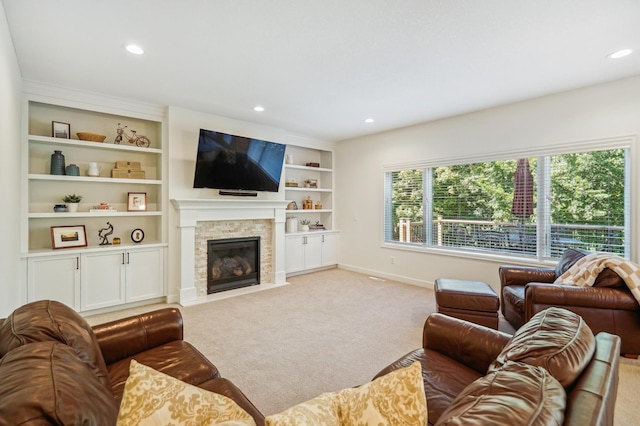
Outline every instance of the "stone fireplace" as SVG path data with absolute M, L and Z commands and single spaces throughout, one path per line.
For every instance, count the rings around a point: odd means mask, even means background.
M 241 238 L 216 239 L 207 241 L 207 294 L 260 284 L 260 237 L 245 237 Z
M 284 262 L 285 252 L 285 216 L 287 202 L 281 200 L 195 199 L 183 200 L 175 199 L 171 201 L 178 214 L 178 225 L 180 236 L 180 259 L 175 259 L 180 272 L 180 282 L 179 303 L 184 304 L 196 303 L 200 300 L 204 301 L 210 296 L 246 291 L 255 291 L 285 284 L 286 278 Z M 259 284 L 212 294 L 208 290 L 207 272 L 208 266 L 207 261 L 208 241 L 218 239 L 251 238 L 260 237 Z
M 260 246 L 258 271 L 263 282 L 270 282 L 273 270 L 273 224 L 271 220 L 265 219 L 257 219 L 255 220 L 236 220 L 202 221 L 197 223 L 195 231 L 195 285 L 198 297 L 202 297 L 212 293 L 209 287 L 209 276 L 211 272 L 209 258 L 210 241 L 222 241 L 234 239 L 260 238 Z

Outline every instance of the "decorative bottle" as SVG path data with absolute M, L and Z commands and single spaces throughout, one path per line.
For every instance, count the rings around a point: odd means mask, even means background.
M 51 156 L 51 160 L 50 173 L 52 175 L 65 175 L 65 158 L 60 150 L 54 150 L 54 152 Z

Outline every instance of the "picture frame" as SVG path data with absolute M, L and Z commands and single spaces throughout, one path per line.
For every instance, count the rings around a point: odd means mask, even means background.
M 132 231 L 131 235 L 131 239 L 134 243 L 138 243 L 142 242 L 145 236 L 144 232 L 141 228 L 137 228 Z
M 127 205 L 127 211 L 147 211 L 147 193 L 143 192 L 128 192 Z
M 70 139 L 71 135 L 70 124 L 56 121 L 52 121 L 52 137 Z
M 84 225 L 70 225 L 66 226 L 50 226 L 51 232 L 52 248 L 57 249 L 81 247 L 86 247 L 87 245 L 86 231 Z

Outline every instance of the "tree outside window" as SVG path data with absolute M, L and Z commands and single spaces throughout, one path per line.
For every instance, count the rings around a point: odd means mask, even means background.
M 454 165 L 411 168 L 385 172 L 385 241 L 390 242 L 448 249 L 499 252 L 531 257 L 558 258 L 569 247 L 612 252 L 628 258 L 629 250 L 629 221 L 627 147 L 555 155 Z M 528 175 L 534 187 L 525 189 L 518 187 L 518 173 Z M 531 208 L 524 209 L 513 202 L 522 203 L 525 196 L 532 201 Z

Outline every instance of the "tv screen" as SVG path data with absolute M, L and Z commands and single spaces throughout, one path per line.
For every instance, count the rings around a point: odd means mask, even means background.
M 194 181 L 194 188 L 213 188 L 222 190 L 259 191 L 278 192 L 286 145 L 272 142 L 233 135 L 210 130 L 200 129 Z

